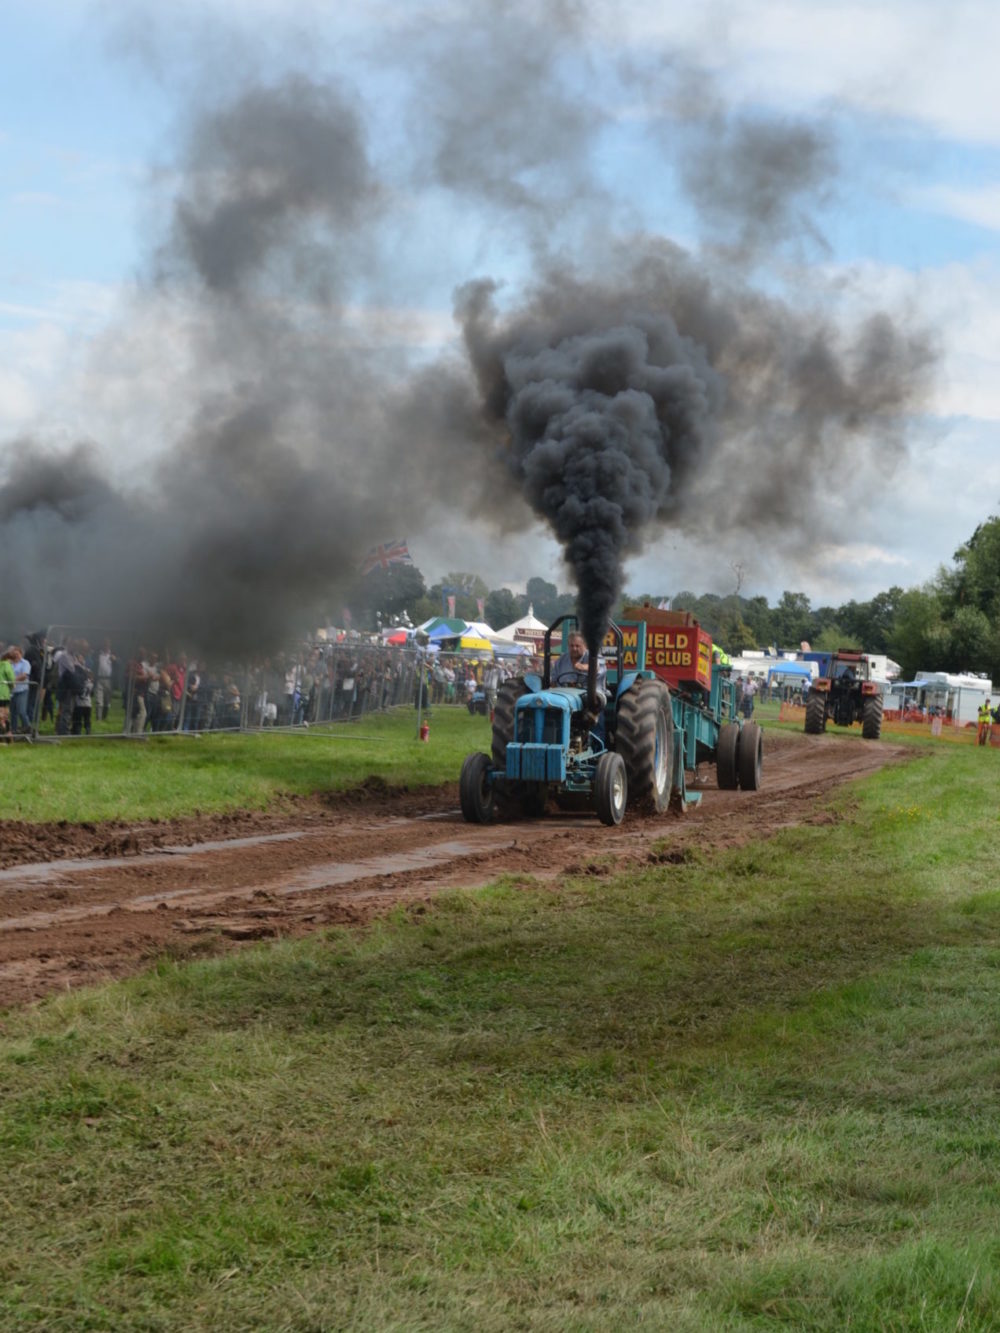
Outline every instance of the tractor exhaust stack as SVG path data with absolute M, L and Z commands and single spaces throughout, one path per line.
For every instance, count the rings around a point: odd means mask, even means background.
M 588 650 L 587 697 L 587 706 L 589 711 L 596 715 L 599 711 L 597 693 L 598 653 L 592 650 Z

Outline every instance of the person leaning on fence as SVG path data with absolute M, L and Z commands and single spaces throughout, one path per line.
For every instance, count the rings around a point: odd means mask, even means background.
M 146 658 L 146 649 L 140 645 L 135 657 L 129 660 L 126 670 L 126 698 L 129 702 L 130 712 L 126 720 L 125 733 L 140 735 L 144 732 L 147 714 L 146 703 L 146 692 L 149 668 Z
M 77 663 L 76 648 L 75 644 L 68 642 L 57 648 L 53 656 L 53 662 L 56 672 L 56 681 L 55 688 L 57 711 L 55 720 L 56 732 L 60 735 L 68 735 L 71 731 L 77 684 L 75 674 Z
M 988 699 L 985 699 L 978 709 L 978 722 L 977 741 L 979 746 L 985 746 L 989 740 L 992 721 L 992 713 Z
M 84 651 L 77 652 L 73 672 L 74 690 L 73 707 L 71 717 L 71 734 L 76 735 L 85 734 L 89 736 L 92 732 L 92 716 L 94 677 L 88 666 Z M 84 650 L 86 645 L 81 645 Z
M 27 636 L 25 658 L 30 668 L 28 704 L 28 712 L 31 725 L 34 726 L 39 710 L 45 674 L 45 635 L 43 631 L 37 631 Z
M 97 655 L 94 703 L 97 719 L 102 721 L 107 719 L 112 695 L 112 680 L 114 665 L 117 659 L 111 650 L 110 640 L 105 639 L 101 649 Z
M 17 645 L 12 645 L 9 651 L 15 678 L 11 696 L 11 730 L 14 735 L 21 734 L 30 738 L 31 725 L 29 717 L 28 705 L 31 670 L 30 664 Z
M 491 661 L 485 666 L 483 674 L 483 688 L 486 700 L 490 721 L 494 722 L 497 694 L 501 677 L 500 669 L 495 661 Z

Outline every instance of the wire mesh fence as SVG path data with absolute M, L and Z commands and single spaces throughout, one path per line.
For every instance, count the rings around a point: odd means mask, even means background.
M 125 650 L 113 633 L 76 626 L 50 626 L 47 632 L 29 636 L 9 710 L 11 733 L 32 738 L 105 736 L 139 737 L 156 734 L 259 730 L 331 725 L 353 722 L 373 713 L 404 706 L 426 707 L 436 690 L 436 665 L 418 649 L 363 642 L 315 643 L 249 663 L 165 653 L 137 646 Z M 461 699 L 454 686 L 456 672 L 451 668 L 453 700 L 464 701 L 467 674 L 478 686 L 478 663 L 460 663 Z

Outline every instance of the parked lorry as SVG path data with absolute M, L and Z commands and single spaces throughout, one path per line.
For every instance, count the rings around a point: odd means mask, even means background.
M 870 660 L 867 655 L 854 651 L 840 650 L 830 654 L 823 674 L 813 681 L 806 703 L 805 732 L 809 734 L 822 734 L 829 720 L 840 726 L 849 726 L 861 721 L 863 739 L 880 739 L 883 713 L 882 684 L 873 678 Z
M 576 625 L 575 616 L 560 617 L 545 632 L 542 672 L 508 680 L 498 690 L 490 754 L 472 753 L 464 761 L 460 782 L 461 811 L 469 822 L 489 822 L 495 813 L 542 815 L 551 797 L 564 809 L 594 809 L 604 824 L 618 825 L 628 809 L 660 814 L 672 804 L 681 810 L 701 799 L 687 786 L 686 775 L 702 763 L 715 763 L 719 788 L 757 790 L 761 781 L 763 742 L 760 726 L 737 716 L 735 686 L 728 668 L 713 660 L 712 641 L 689 613 L 641 608 L 628 608 L 622 621 L 611 626 L 601 652 L 607 665 L 607 701 L 602 708 L 597 695 L 597 659 L 590 662 L 586 687 L 553 685 L 553 639 Z

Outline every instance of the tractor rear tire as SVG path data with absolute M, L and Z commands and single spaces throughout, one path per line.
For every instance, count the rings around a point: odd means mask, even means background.
M 737 756 L 741 730 L 736 723 L 727 723 L 720 728 L 716 756 L 717 786 L 723 790 L 736 790 L 739 784 Z
M 628 801 L 628 780 L 625 762 L 619 753 L 607 751 L 600 755 L 596 763 L 594 779 L 594 803 L 601 822 L 611 827 L 622 823 Z
M 883 712 L 883 700 L 881 696 L 866 697 L 863 705 L 862 728 L 862 735 L 864 739 L 879 740 L 881 735 Z
M 494 801 L 493 786 L 486 780 L 491 766 L 490 757 L 483 753 L 471 753 L 463 763 L 460 778 L 460 804 L 464 818 L 469 822 L 484 824 L 491 823 L 493 816 Z
M 616 712 L 615 749 L 624 761 L 627 774 L 630 807 L 652 813 L 662 813 L 669 807 L 673 782 L 674 736 L 673 716 L 669 691 L 663 681 L 640 678 L 618 699 Z
M 822 734 L 826 728 L 826 714 L 827 702 L 825 696 L 821 694 L 810 694 L 806 706 L 806 713 L 804 730 L 808 734 Z
M 494 766 L 502 771 L 506 769 L 506 747 L 514 738 L 516 701 L 531 691 L 520 676 L 501 683 L 497 691 L 492 732 L 492 758 Z
M 739 736 L 738 755 L 739 785 L 744 791 L 757 790 L 761 787 L 763 736 L 760 726 L 752 721 L 744 724 Z

